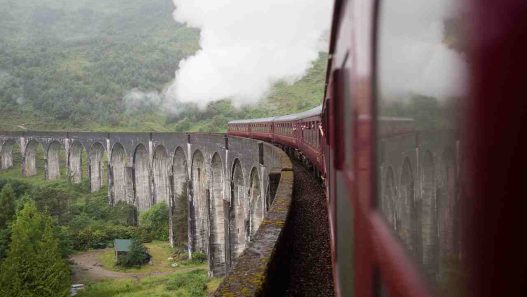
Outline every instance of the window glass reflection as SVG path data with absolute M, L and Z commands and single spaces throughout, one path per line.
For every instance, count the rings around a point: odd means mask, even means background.
M 458 5 L 460 1 L 442 0 L 429 1 L 413 0 L 389 1 L 382 1 L 379 22 L 377 123 L 378 183 L 378 206 L 396 235 L 412 257 L 422 268 L 424 274 L 436 285 L 441 295 L 446 293 L 450 296 L 460 295 L 458 283 L 462 280 L 461 263 L 462 259 L 460 230 L 461 224 L 460 216 L 461 184 L 459 178 L 462 167 L 462 157 L 459 150 L 460 144 L 459 125 L 466 85 L 466 62 L 463 33 L 464 28 L 462 20 L 466 16 Z

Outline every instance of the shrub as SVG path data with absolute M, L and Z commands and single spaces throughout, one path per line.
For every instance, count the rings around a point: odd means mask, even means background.
M 112 220 L 115 224 L 128 225 L 137 226 L 137 210 L 135 206 L 127 203 L 123 201 L 120 201 L 111 208 L 110 212 L 110 216 L 108 219 Z
M 85 213 L 91 218 L 96 219 L 101 219 L 105 220 L 111 217 L 111 207 L 108 202 L 107 192 L 99 191 L 101 192 L 94 193 L 86 197 L 85 203 L 83 211 Z
M 98 221 L 90 223 L 86 226 L 80 229 L 70 231 L 73 244 L 73 249 L 78 250 L 85 250 L 90 248 L 97 249 L 107 247 L 115 238 L 135 238 L 137 235 L 137 227 L 118 225 Z
M 197 264 L 202 263 L 204 263 L 208 261 L 208 258 L 206 254 L 198 252 L 194 252 L 196 253 L 192 253 L 192 262 Z
M 118 256 L 116 265 L 123 267 L 138 267 L 143 265 L 149 262 L 151 257 L 148 252 L 146 247 L 138 240 L 132 240 L 129 253 L 123 254 Z
M 178 274 L 171 278 L 167 283 L 166 289 L 170 291 L 175 291 L 175 296 L 201 297 L 206 296 L 208 276 L 206 270 L 197 270 L 184 274 Z
M 27 193 L 31 188 L 31 184 L 26 182 L 19 181 L 14 179 L 2 178 L 0 178 L 0 189 L 4 187 L 6 184 L 10 184 L 15 193 L 17 197 L 19 197 L 25 193 Z
M 140 217 L 140 227 L 144 233 L 143 232 L 142 237 L 145 241 L 158 240 L 167 241 L 168 239 L 169 222 L 168 211 L 168 207 L 166 203 L 162 202 L 153 206 L 148 210 L 142 213 Z
M 89 179 L 82 179 L 80 183 L 76 184 L 72 184 L 72 188 L 77 192 L 82 193 L 86 193 L 84 194 L 90 193 L 90 183 Z
M 188 260 L 188 249 L 185 247 L 181 246 L 177 246 L 174 248 L 174 252 L 172 254 L 173 259 L 176 261 L 184 261 Z
M 6 184 L 0 192 L 0 230 L 7 228 L 9 224 L 15 216 L 15 199 L 16 199 L 14 190 L 10 184 Z
M 61 224 L 67 223 L 71 220 L 70 205 L 71 200 L 73 199 L 73 195 L 64 189 L 60 187 L 52 185 L 47 186 L 41 186 L 33 188 L 33 190 L 30 195 L 35 202 L 37 206 L 40 211 L 46 211 L 52 216 L 56 217 Z
M 9 247 L 11 234 L 11 229 L 9 228 L 5 228 L 7 229 L 0 230 L 0 262 L 7 256 L 7 252 Z

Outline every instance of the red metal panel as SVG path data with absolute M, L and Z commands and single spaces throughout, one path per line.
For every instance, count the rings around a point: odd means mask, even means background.
M 468 167 L 465 177 L 469 184 L 466 195 L 464 235 L 470 240 L 465 241 L 465 247 L 468 252 L 464 255 L 468 261 L 470 279 L 469 288 L 470 296 L 525 296 L 527 289 L 527 261 L 525 255 L 525 246 L 521 237 L 525 232 L 525 215 L 527 208 L 526 190 L 527 146 L 527 85 L 526 81 L 527 57 L 527 1 L 511 0 L 496 1 L 482 0 L 472 1 L 473 21 L 470 51 L 471 94 L 469 107 L 471 113 L 466 123 L 467 145 L 465 149 Z
M 405 296 L 412 297 L 427 296 L 428 292 L 424 280 L 416 271 L 409 260 L 405 256 L 406 251 L 402 247 L 394 238 L 391 228 L 387 225 L 383 217 L 378 214 L 371 214 L 369 217 L 371 227 L 370 227 L 376 264 L 379 268 L 381 278 L 390 296 Z

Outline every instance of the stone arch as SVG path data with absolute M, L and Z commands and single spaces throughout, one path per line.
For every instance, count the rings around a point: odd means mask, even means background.
M 416 216 L 415 190 L 415 182 L 412 168 L 409 158 L 404 158 L 400 180 L 398 208 L 398 211 L 401 215 L 401 219 L 400 228 L 398 228 L 398 232 L 401 238 L 405 243 L 411 254 L 417 259 L 421 259 L 419 252 L 418 246 L 420 234 L 418 234 L 416 227 L 420 220 Z
M 247 233 L 245 205 L 245 199 L 244 195 L 245 191 L 245 183 L 241 164 L 239 159 L 235 159 L 232 169 L 231 182 L 231 202 L 229 212 L 230 254 L 230 258 L 231 262 L 242 253 L 245 247 Z
M 181 245 L 186 242 L 188 242 L 188 230 L 189 226 L 188 217 L 188 206 L 189 202 L 187 193 L 188 181 L 188 176 L 187 159 L 183 149 L 181 147 L 177 147 L 174 153 L 172 170 L 173 180 L 173 199 L 169 205 L 171 213 L 169 218 L 171 219 L 170 239 L 172 245 Z
M 47 155 L 46 178 L 49 180 L 55 180 L 60 178 L 61 174 L 61 166 L 62 160 L 64 156 L 64 147 L 60 142 L 56 141 L 52 141 L 48 146 L 46 155 Z
M 208 185 L 206 168 L 205 167 L 205 161 L 203 153 L 197 149 L 193 154 L 191 172 L 192 190 L 194 218 L 195 250 L 203 253 L 207 253 L 209 241 L 208 242 L 209 232 L 209 198 L 207 185 Z
M 144 211 L 150 208 L 153 204 L 151 197 L 150 185 L 149 154 L 147 149 L 143 144 L 139 144 L 136 148 L 134 154 L 133 161 L 134 171 L 135 193 L 135 204 L 139 211 Z
M 44 155 L 43 148 L 41 144 L 35 140 L 30 140 L 25 146 L 23 162 L 23 166 L 22 168 L 24 176 L 33 176 L 37 174 L 39 168 L 44 168 L 43 155 Z
M 112 194 L 112 204 L 122 201 L 129 202 L 127 193 L 129 190 L 128 183 L 129 185 L 129 175 L 127 167 L 128 160 L 127 154 L 124 148 L 121 144 L 117 143 L 112 146 L 110 161 L 111 166 Z
M 267 212 L 270 208 L 273 202 L 276 195 L 277 188 L 280 181 L 281 175 L 281 168 L 275 167 L 273 167 L 269 172 L 267 176 L 266 200 L 266 210 Z
M 400 213 L 396 212 L 398 210 L 396 205 L 397 195 L 394 172 L 391 166 L 387 168 L 382 188 L 383 194 L 381 202 L 381 208 L 384 215 L 387 220 L 392 226 L 398 232 L 400 221 Z
M 421 227 L 422 251 L 422 262 L 429 275 L 431 275 L 436 271 L 437 259 L 436 253 L 437 245 L 437 234 L 436 211 L 435 182 L 434 161 L 432 153 L 430 151 L 426 151 L 423 157 L 421 175 L 421 202 L 420 215 L 418 215 L 421 219 L 419 226 Z
M 263 220 L 265 212 L 264 202 L 262 198 L 261 192 L 260 177 L 257 167 L 253 167 L 250 174 L 249 195 L 249 201 L 250 205 L 249 209 L 250 217 L 250 235 L 254 236 L 260 225 Z
M 215 153 L 212 158 L 211 163 L 211 180 L 210 184 L 211 206 L 211 255 L 213 274 L 225 274 L 225 229 L 224 200 L 224 178 L 223 163 L 219 154 Z
M 105 182 L 104 181 L 105 156 L 105 148 L 101 143 L 97 142 L 92 144 L 89 151 L 89 166 L 90 182 L 90 186 L 91 192 L 95 192 L 102 188 Z
M 1 169 L 8 169 L 14 166 L 14 165 L 17 160 L 20 162 L 21 157 L 20 152 L 20 148 L 16 142 L 16 141 L 12 139 L 8 139 L 2 144 L 1 149 Z
M 439 247 L 439 253 L 440 261 L 448 260 L 447 258 L 455 256 L 455 223 L 456 203 L 455 199 L 456 167 L 453 150 L 448 149 L 443 152 L 439 166 L 439 175 L 437 195 L 438 221 Z
M 68 165 L 69 178 L 71 182 L 77 184 L 81 182 L 82 178 L 82 160 L 84 149 L 83 145 L 79 141 L 74 141 L 69 148 Z
M 160 145 L 155 148 L 153 156 L 153 170 L 155 201 L 153 202 L 158 203 L 163 201 L 169 206 L 170 187 L 169 178 L 170 169 L 172 164 L 167 152 L 164 146 Z

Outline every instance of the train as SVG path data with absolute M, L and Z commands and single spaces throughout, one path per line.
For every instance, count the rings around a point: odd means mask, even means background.
M 321 105 L 307 111 L 295 114 L 267 118 L 229 121 L 228 126 L 228 135 L 255 138 L 278 144 L 287 149 L 294 150 L 302 160 L 308 161 L 311 166 L 320 173 L 324 173 L 323 158 L 321 144 L 323 140 L 323 136 L 321 118 L 322 107 Z
M 527 66 L 527 2 L 514 0 L 494 1 L 413 0 L 399 1 L 375 0 L 335 1 L 328 54 L 325 90 L 321 105 L 301 113 L 267 118 L 230 121 L 228 125 L 228 135 L 258 139 L 276 144 L 311 166 L 314 172 L 323 179 L 326 191 L 335 288 L 337 296 L 522 296 L 527 290 L 525 285 L 527 261 L 521 246 L 514 243 L 523 232 L 525 205 L 525 177 L 527 141 L 527 86 L 524 73 Z

